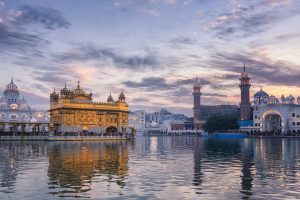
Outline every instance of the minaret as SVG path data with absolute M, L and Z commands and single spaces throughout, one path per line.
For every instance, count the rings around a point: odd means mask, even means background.
M 194 129 L 199 130 L 200 128 L 200 121 L 201 117 L 200 112 L 201 99 L 201 95 L 200 88 L 201 90 L 200 84 L 198 78 L 196 78 L 196 81 L 195 79 L 193 90 L 194 90 L 193 94 L 194 100 L 194 109 L 193 107 L 194 113 Z
M 240 105 L 241 115 L 241 120 L 249 120 L 251 119 L 251 115 L 250 106 L 251 106 L 250 101 L 250 89 L 251 85 L 250 82 L 250 78 L 247 72 L 246 73 L 245 61 L 244 63 L 244 68 L 242 74 L 241 72 L 241 76 L 240 81 L 241 81 L 239 86 L 241 90 L 241 101 Z

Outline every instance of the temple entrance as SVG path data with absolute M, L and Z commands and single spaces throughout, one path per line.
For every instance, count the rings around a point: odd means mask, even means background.
M 265 131 L 272 132 L 277 133 L 275 132 L 279 132 L 281 131 L 281 127 L 282 121 L 281 116 L 278 114 L 270 114 L 265 117 Z
M 113 134 L 117 133 L 117 128 L 112 126 L 111 126 L 106 129 L 106 133 L 113 133 Z

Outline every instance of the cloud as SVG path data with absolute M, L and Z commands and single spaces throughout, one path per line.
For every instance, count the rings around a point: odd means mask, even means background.
M 149 0 L 150 3 L 160 3 L 168 5 L 171 5 L 176 4 L 177 1 L 175 0 Z
M 228 37 L 243 38 L 251 36 L 257 33 L 263 32 L 273 24 L 288 18 L 300 14 L 294 6 L 290 6 L 291 1 L 268 1 L 262 0 L 255 4 L 249 4 L 245 3 L 241 5 L 241 3 L 235 4 L 231 3 L 234 7 L 231 12 L 226 12 L 219 15 L 212 20 L 209 21 L 203 24 L 207 29 L 213 31 L 218 38 L 225 39 Z
M 26 5 L 27 6 L 22 6 L 18 12 L 21 13 L 15 18 L 14 22 L 18 25 L 23 25 L 27 23 L 30 24 L 39 24 L 43 25 L 44 28 L 54 30 L 52 29 L 65 28 L 69 28 L 70 24 L 62 15 L 59 11 L 51 8 L 37 7 Z
M 172 86 L 172 85 L 167 83 L 165 79 L 166 78 L 158 77 L 145 77 L 147 78 L 143 78 L 142 81 L 138 82 L 132 81 L 126 81 L 123 83 L 126 87 L 135 88 L 143 88 L 147 90 L 166 90 L 171 88 Z
M 142 8 L 144 9 L 140 9 L 140 11 L 148 14 L 156 17 L 160 16 L 161 14 L 158 10 L 150 8 Z
M 1 44 L 0 52 L 7 54 L 23 53 L 32 55 L 41 54 L 41 51 L 36 48 L 39 46 L 45 46 L 50 43 L 49 42 L 49 41 L 44 39 L 41 37 L 37 35 L 29 34 L 25 32 L 18 32 L 13 30 L 9 27 L 2 24 L 2 26 L 0 23 L 0 46 Z
M 116 66 L 114 67 L 123 68 L 138 69 L 142 69 L 146 67 L 156 68 L 160 66 L 160 62 L 159 57 L 155 52 L 151 51 L 145 51 L 137 55 L 125 55 L 115 49 L 104 47 L 100 47 L 93 45 L 80 45 L 79 47 L 69 52 L 54 55 L 56 59 L 56 61 L 64 63 L 66 62 L 81 61 L 98 61 L 106 63 L 112 62 Z
M 236 53 L 224 52 L 220 52 L 212 56 L 211 64 L 220 70 L 226 71 L 230 73 L 238 72 L 242 71 L 242 64 L 245 58 L 247 70 L 252 77 L 258 84 L 274 85 L 299 86 L 300 84 L 299 73 L 300 75 L 300 66 L 294 64 L 287 61 L 273 60 L 264 55 L 254 52 L 244 52 Z M 222 77 L 226 78 L 235 78 L 235 74 L 229 74 Z
M 21 57 L 26 57 L 26 60 L 33 57 L 36 58 L 43 57 L 43 53 L 47 48 L 50 44 L 50 41 L 44 38 L 45 34 L 39 33 L 38 29 L 32 30 L 30 25 L 42 25 L 42 27 L 48 30 L 52 30 L 60 28 L 68 28 L 70 24 L 63 18 L 59 11 L 49 8 L 36 7 L 28 6 L 24 6 L 17 10 L 12 10 L 8 9 L 0 14 L 0 46 L 1 44 L 0 52 L 4 55 L 13 55 L 15 59 Z
M 180 37 L 173 38 L 167 42 L 170 43 L 173 48 L 177 48 L 179 49 L 183 46 L 196 44 L 197 40 L 196 39 L 192 39 L 187 37 L 179 36 Z

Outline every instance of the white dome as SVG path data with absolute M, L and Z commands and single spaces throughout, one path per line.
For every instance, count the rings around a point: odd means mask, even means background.
M 17 85 L 13 82 L 13 78 L 9 84 L 7 84 L 6 89 L 7 90 L 18 90 L 18 89 Z

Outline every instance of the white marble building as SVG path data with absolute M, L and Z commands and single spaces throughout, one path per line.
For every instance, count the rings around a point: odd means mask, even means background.
M 137 110 L 139 111 L 134 111 L 129 113 L 129 126 L 135 128 L 138 132 L 143 131 L 144 131 L 145 127 L 146 117 L 146 112 L 143 110 Z
M 6 87 L 0 100 L 0 133 L 5 132 L 43 132 L 48 131 L 49 117 L 47 111 L 41 110 L 36 110 L 31 108 L 28 104 L 23 95 L 22 98 L 17 86 L 12 79 L 10 83 Z
M 280 99 L 279 99 L 272 95 L 266 94 L 262 89 L 254 95 L 253 110 L 253 126 L 249 127 L 243 127 L 249 131 L 256 132 L 263 132 L 267 131 L 268 132 L 296 134 L 300 134 L 300 97 L 296 98 L 290 95 L 286 98 L 283 94 Z

